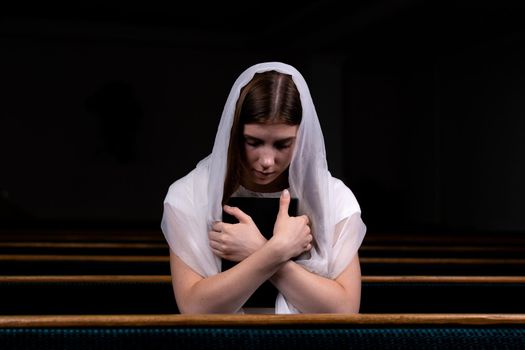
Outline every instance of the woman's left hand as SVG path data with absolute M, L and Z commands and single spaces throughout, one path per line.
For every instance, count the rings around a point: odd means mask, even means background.
M 214 223 L 212 229 L 209 233 L 210 246 L 213 252 L 218 256 L 225 259 L 236 262 L 242 261 L 260 248 L 266 243 L 266 239 L 260 232 L 258 228 L 253 221 L 251 217 L 238 208 L 225 205 L 224 209 L 228 214 L 232 215 L 240 221 L 235 224 L 230 224 L 222 222 L 218 222 Z

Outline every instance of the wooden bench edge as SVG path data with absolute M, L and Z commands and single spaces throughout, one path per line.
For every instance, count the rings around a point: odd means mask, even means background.
M 266 315 L 257 314 L 243 315 L 198 315 L 169 314 L 165 315 L 60 315 L 0 316 L 0 328 L 24 328 L 47 327 L 51 328 L 68 327 L 193 327 L 197 326 L 224 327 L 290 326 L 294 327 L 315 326 L 325 327 L 338 326 L 419 326 L 425 325 L 438 326 L 486 326 L 491 325 L 495 326 L 510 325 L 525 327 L 525 314 L 353 314 L 349 315 L 335 314 Z

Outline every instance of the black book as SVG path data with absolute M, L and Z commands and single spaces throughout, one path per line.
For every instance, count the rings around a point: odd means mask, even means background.
M 238 207 L 245 213 L 250 216 L 266 239 L 271 239 L 276 218 L 279 211 L 280 198 L 256 197 L 231 197 L 226 204 L 233 207 Z M 266 281 L 260 286 L 244 305 L 246 307 L 273 307 L 278 291 L 270 282 Z M 298 208 L 298 198 L 291 198 L 288 214 L 296 217 Z M 237 218 L 223 211 L 222 221 L 226 223 L 238 223 Z M 234 266 L 237 262 L 222 259 L 222 272 Z

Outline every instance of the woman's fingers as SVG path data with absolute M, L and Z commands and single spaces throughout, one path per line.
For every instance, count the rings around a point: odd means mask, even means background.
M 209 242 L 210 248 L 211 248 L 213 253 L 220 257 L 226 257 L 229 252 L 227 244 L 225 244 L 221 238 L 222 234 L 218 232 L 210 232 L 210 238 Z
M 221 232 L 223 230 L 224 224 L 222 221 L 216 221 L 218 222 L 214 222 L 212 226 L 213 231 Z
M 279 207 L 278 218 L 282 216 L 283 217 L 288 217 L 289 213 L 289 205 L 291 200 L 289 191 L 286 189 L 281 193 L 280 198 L 280 202 Z
M 309 217 L 307 215 L 303 215 L 301 216 L 305 221 L 306 225 L 309 225 L 310 223 Z
M 233 207 L 226 205 L 224 205 L 224 211 L 229 214 L 235 217 L 239 222 L 240 223 L 251 223 L 252 220 L 250 216 L 237 207 Z

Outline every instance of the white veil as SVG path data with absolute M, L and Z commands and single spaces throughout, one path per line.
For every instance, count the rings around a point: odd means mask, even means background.
M 289 171 L 289 181 L 291 194 L 299 200 L 299 213 L 309 215 L 315 242 L 309 258 L 295 261 L 310 271 L 329 278 L 336 278 L 348 264 L 356 253 L 364 237 L 366 229 L 360 218 L 360 208 L 351 191 L 340 181 L 333 178 L 328 170 L 323 135 L 314 105 L 307 85 L 302 75 L 292 66 L 279 62 L 265 62 L 249 67 L 235 81 L 225 104 L 211 155 L 202 160 L 192 172 L 172 185 L 164 202 L 164 213 L 161 225 L 164 234 L 172 250 L 187 264 L 204 277 L 220 273 L 221 260 L 210 251 L 207 233 L 213 222 L 221 220 L 222 210 L 221 204 L 226 173 L 229 140 L 237 100 L 241 90 L 253 77 L 255 73 L 272 70 L 291 75 L 299 91 L 303 111 L 301 123 L 299 127 L 293 156 Z M 276 303 L 276 313 L 294 313 L 298 312 L 286 299 L 283 295 L 279 294 Z M 335 200 L 334 191 L 340 192 L 336 196 L 344 200 Z M 341 230 L 334 232 L 337 223 Z

